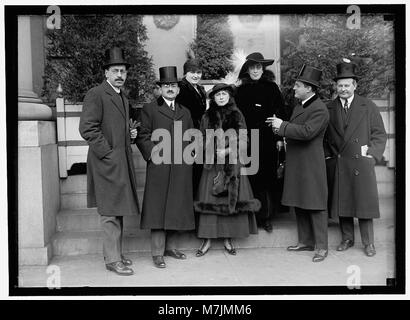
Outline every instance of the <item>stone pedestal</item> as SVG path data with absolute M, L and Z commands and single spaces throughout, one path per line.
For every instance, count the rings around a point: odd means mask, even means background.
M 19 121 L 18 127 L 18 231 L 19 265 L 47 265 L 52 256 L 50 240 L 55 231 L 56 221 L 55 217 L 60 207 L 60 198 L 57 151 L 56 136 L 56 123 L 51 121 Z

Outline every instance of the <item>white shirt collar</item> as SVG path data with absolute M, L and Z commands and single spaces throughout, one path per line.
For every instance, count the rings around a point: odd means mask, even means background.
M 163 97 L 164 101 L 166 102 L 169 107 L 170 107 L 171 103 L 173 103 L 175 108 L 175 100 L 169 100 Z
M 301 102 L 302 104 L 302 106 L 310 99 L 316 94 L 314 94 L 312 95 L 306 99 Z
M 350 106 L 352 102 L 352 101 L 354 98 L 354 94 L 349 98 L 347 99 L 348 103 L 348 108 L 350 108 Z M 341 103 L 343 107 L 346 99 L 340 98 L 339 96 L 339 98 L 341 102 Z
M 121 90 L 115 87 L 107 80 L 106 80 L 113 89 L 114 89 L 116 93 L 120 94 L 121 91 L 119 91 Z

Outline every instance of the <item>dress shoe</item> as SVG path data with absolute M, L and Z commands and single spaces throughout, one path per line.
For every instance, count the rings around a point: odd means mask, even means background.
M 205 241 L 204 239 L 200 247 L 197 251 L 196 253 L 196 257 L 200 257 L 206 254 L 209 250 L 211 246 L 211 241 L 210 239 L 206 239 Z
M 312 260 L 314 262 L 320 262 L 324 260 L 326 259 L 324 258 L 326 258 L 328 254 L 328 250 L 323 249 L 319 249 L 314 256 Z
M 134 274 L 133 270 L 124 265 L 123 262 L 119 261 L 111 263 L 107 264 L 106 265 L 106 269 L 110 271 L 112 271 L 119 275 L 124 276 L 129 276 Z
M 352 240 L 343 240 L 339 245 L 337 248 L 337 251 L 344 251 L 346 250 L 354 245 L 354 241 Z
M 364 249 L 366 255 L 370 257 L 374 256 L 376 254 L 376 250 L 375 249 L 374 244 L 368 244 L 370 245 L 366 245 Z
M 314 251 L 314 247 L 312 246 L 308 246 L 301 244 L 297 244 L 299 245 L 291 246 L 287 247 L 287 250 L 290 251 Z
M 131 266 L 133 264 L 132 261 L 133 260 L 128 259 L 123 256 L 121 256 L 121 260 L 124 265 L 127 266 Z
M 265 231 L 268 231 L 266 232 L 271 233 L 273 229 L 273 227 L 270 221 L 267 221 L 264 225 L 263 227 Z
M 236 255 L 237 254 L 236 250 L 233 245 L 231 241 L 231 239 L 225 239 L 224 244 L 224 248 L 228 253 L 228 254 L 232 255 Z
M 153 260 L 154 264 L 157 268 L 165 268 L 166 266 L 165 262 L 164 261 L 163 256 L 159 255 L 157 256 L 153 256 Z
M 176 259 L 186 259 L 186 258 L 185 254 L 180 251 L 176 249 L 171 249 L 173 250 L 165 250 L 164 255 L 166 256 L 170 256 Z

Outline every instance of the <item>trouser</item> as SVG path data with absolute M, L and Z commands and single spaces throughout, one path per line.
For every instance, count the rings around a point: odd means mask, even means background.
M 358 219 L 361 238 L 363 245 L 373 244 L 374 242 L 373 219 Z M 339 217 L 340 228 L 342 235 L 342 240 L 352 240 L 354 243 L 354 222 L 353 217 Z
M 326 210 L 311 210 L 299 208 L 295 207 L 295 211 L 297 224 L 298 236 L 299 243 L 309 246 L 317 247 L 315 249 L 328 249 L 328 216 Z
M 100 220 L 101 226 L 103 230 L 103 251 L 104 259 L 106 264 L 114 262 L 121 261 L 122 253 L 122 247 L 123 225 L 123 216 L 100 216 Z
M 278 203 L 275 200 L 275 195 L 273 190 L 271 189 L 265 188 L 267 189 L 258 189 L 254 191 L 255 195 L 254 195 L 256 199 L 258 199 L 261 203 L 261 208 L 256 214 L 256 218 L 259 225 L 263 225 L 267 222 L 273 217 L 275 212 L 277 212 Z
M 176 249 L 176 238 L 177 232 L 175 231 L 166 230 L 158 229 L 151 229 L 151 250 L 152 256 L 164 255 L 164 253 L 165 249 L 169 250 L 174 249 Z

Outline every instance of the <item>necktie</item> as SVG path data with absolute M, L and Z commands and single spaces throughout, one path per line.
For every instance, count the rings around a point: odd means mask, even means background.
M 171 101 L 170 106 L 171 110 L 175 111 L 174 110 L 174 103 L 172 102 Z
M 347 115 L 348 109 L 348 101 L 346 98 L 345 101 L 343 108 L 344 108 L 344 111 Z

